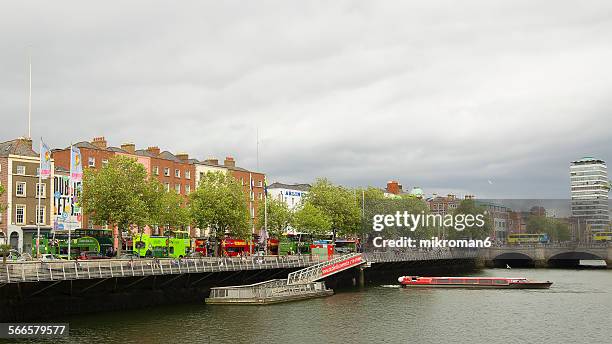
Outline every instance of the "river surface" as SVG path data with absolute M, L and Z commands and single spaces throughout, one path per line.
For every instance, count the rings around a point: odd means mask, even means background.
M 361 290 L 343 290 L 331 297 L 269 306 L 221 306 L 187 305 L 160 307 L 140 310 L 77 316 L 58 320 L 70 322 L 71 328 L 70 339 L 53 342 L 88 343 L 418 343 L 555 343 L 612 343 L 612 270 L 487 269 L 475 275 L 488 276 L 511 276 L 554 281 L 550 290 L 476 290 L 454 289 L 403 289 L 393 285 L 373 285 Z

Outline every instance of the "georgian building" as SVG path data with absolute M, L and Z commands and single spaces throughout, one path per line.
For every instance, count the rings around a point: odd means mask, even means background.
M 39 227 L 43 233 L 51 230 L 51 211 L 53 204 L 52 189 L 53 171 L 50 178 L 43 180 L 39 185 L 39 154 L 32 147 L 32 140 L 28 138 L 19 138 L 14 140 L 0 143 L 0 183 L 5 187 L 5 192 L 0 199 L 0 204 L 6 205 L 6 209 L 0 213 L 0 242 L 10 244 L 12 248 L 22 252 L 32 252 L 32 240 Z

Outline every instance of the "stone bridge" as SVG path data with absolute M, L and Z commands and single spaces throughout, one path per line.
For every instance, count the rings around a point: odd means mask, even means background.
M 495 247 L 480 250 L 480 257 L 483 259 L 486 266 L 494 267 L 517 266 L 556 267 L 565 267 L 578 266 L 580 260 L 602 260 L 606 262 L 608 268 L 612 268 L 612 245 L 606 244 L 560 244 L 522 245 Z

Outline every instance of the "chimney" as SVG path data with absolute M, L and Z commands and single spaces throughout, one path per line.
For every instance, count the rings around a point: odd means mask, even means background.
M 134 154 L 135 152 L 135 144 L 131 143 L 125 143 L 121 145 L 121 149 L 126 151 L 131 154 Z
M 391 180 L 392 181 L 388 181 L 387 184 L 386 191 L 392 194 L 398 195 L 401 191 L 401 186 L 397 181 Z
M 147 151 L 155 156 L 158 156 L 160 153 L 160 148 L 156 146 L 152 146 L 147 148 Z
M 214 158 L 208 158 L 204 160 L 205 163 L 215 165 L 219 165 L 219 163 L 218 159 Z
M 107 148 L 107 142 L 105 139 L 105 137 L 94 137 L 92 141 L 90 143 L 98 148 L 105 149 Z
M 175 155 L 179 160 L 183 161 L 187 161 L 189 158 L 189 157 L 188 153 L 180 152 Z
M 224 166 L 229 167 L 235 167 L 235 161 L 233 157 L 227 156 L 224 161 Z

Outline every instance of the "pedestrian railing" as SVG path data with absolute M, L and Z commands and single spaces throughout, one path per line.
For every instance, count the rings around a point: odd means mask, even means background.
M 315 256 L 302 255 L 300 256 L 260 256 L 237 258 L 216 258 L 210 257 L 174 259 L 136 259 L 132 260 L 108 259 L 87 261 L 29 262 L 11 262 L 0 266 L 0 283 L 12 283 L 107 278 L 196 273 L 251 270 L 290 268 L 298 268 L 315 264 L 323 260 Z
M 349 262 L 337 269 L 332 273 L 336 273 L 364 263 L 363 259 L 354 260 L 354 262 L 349 261 L 353 258 L 361 257 L 362 253 L 355 253 L 351 254 L 341 255 L 329 260 L 322 262 L 316 264 L 294 272 L 288 274 L 287 284 L 300 284 L 312 282 L 322 278 L 325 276 L 324 269 L 344 262 Z
M 380 252 L 374 252 L 364 253 L 365 260 L 371 263 L 399 262 L 406 261 L 416 261 L 437 260 L 460 259 L 472 259 L 478 256 L 477 250 L 470 249 L 454 250 L 444 249 L 442 250 L 404 250 Z
M 131 260 L 111 259 L 48 262 L 34 261 L 0 263 L 0 284 L 30 282 L 112 278 L 178 274 L 201 273 L 248 270 L 308 268 L 291 273 L 287 281 L 290 285 L 313 281 L 322 277 L 322 269 L 344 261 L 352 257 L 362 256 L 361 262 L 377 263 L 424 260 L 475 258 L 476 250 L 454 250 L 452 251 L 396 251 L 336 255 L 331 258 L 307 255 L 279 256 L 264 256 L 221 258 L 211 257 L 172 259 L 135 259 Z M 334 272 L 338 272 L 351 267 L 347 265 Z
M 314 282 L 292 285 L 288 285 L 286 279 L 276 279 L 259 283 L 239 286 L 217 287 L 211 289 L 209 298 L 218 300 L 229 299 L 242 299 L 251 300 L 277 298 L 284 298 L 302 295 L 310 293 L 323 292 L 327 290 L 325 286 L 324 282 Z

